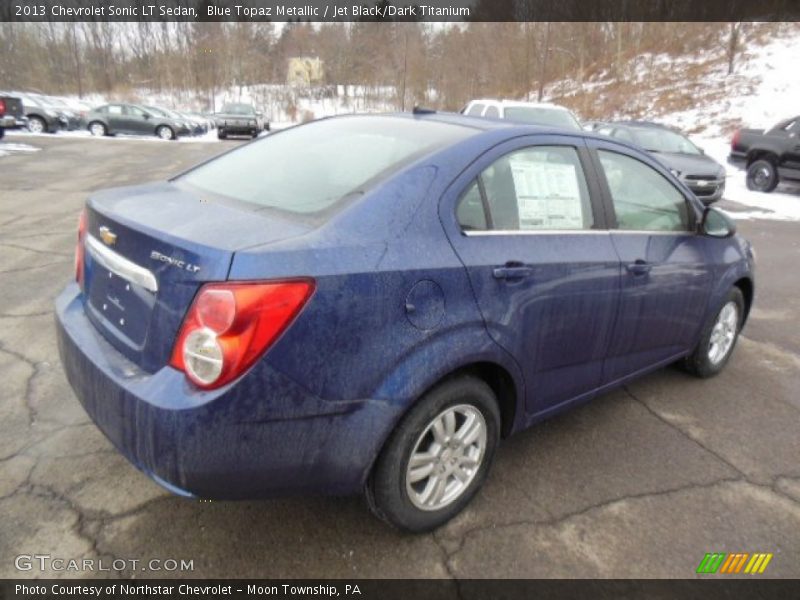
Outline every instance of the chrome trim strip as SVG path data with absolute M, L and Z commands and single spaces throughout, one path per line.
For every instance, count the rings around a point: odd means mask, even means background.
M 107 247 L 91 235 L 87 235 L 86 240 L 86 247 L 96 261 L 109 271 L 124 279 L 140 286 L 154 293 L 158 291 L 158 284 L 156 279 L 152 272 L 120 255 Z
M 470 237 L 505 235 L 570 235 L 603 234 L 607 235 L 611 232 L 608 230 L 471 230 L 462 232 L 465 236 Z
M 604 229 L 606 230 L 478 230 L 462 231 L 462 235 L 469 237 L 491 236 L 502 235 L 584 235 L 589 234 L 593 235 L 602 234 L 623 234 L 656 235 L 691 236 L 696 234 L 690 231 L 659 231 L 637 230 Z

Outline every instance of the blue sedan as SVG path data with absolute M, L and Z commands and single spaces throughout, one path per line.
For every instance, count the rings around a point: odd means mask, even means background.
M 60 355 L 70 384 L 98 427 L 133 464 L 175 494 L 214 499 L 260 498 L 291 492 L 344 494 L 364 492 L 374 513 L 393 524 L 411 531 L 431 530 L 462 511 L 484 482 L 500 439 L 655 369 L 678 361 L 692 374 L 706 378 L 719 372 L 729 360 L 754 298 L 754 252 L 722 213 L 704 206 L 666 168 L 635 147 L 604 137 L 444 113 L 335 117 L 292 128 L 235 149 L 165 182 L 98 192 L 89 197 L 79 223 L 75 279 L 56 301 Z

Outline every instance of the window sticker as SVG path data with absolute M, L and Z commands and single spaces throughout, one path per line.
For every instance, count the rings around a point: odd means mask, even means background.
M 520 229 L 583 229 L 584 223 L 577 171 L 573 164 L 553 163 L 534 161 L 524 155 L 512 157 L 510 162 L 519 205 Z

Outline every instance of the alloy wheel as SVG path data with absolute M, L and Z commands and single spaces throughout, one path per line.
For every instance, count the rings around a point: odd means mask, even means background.
M 29 131 L 36 133 L 43 133 L 45 129 L 45 126 L 41 119 L 37 118 L 32 118 L 29 120 L 28 127 Z
M 413 505 L 422 510 L 429 511 L 439 510 L 451 504 L 467 490 L 478 472 L 485 456 L 487 440 L 487 426 L 483 414 L 474 405 L 462 404 L 447 408 L 433 419 L 416 441 L 408 462 L 406 474 L 406 492 Z
M 710 362 L 715 365 L 719 364 L 727 356 L 731 349 L 735 340 L 738 328 L 739 314 L 738 308 L 735 302 L 731 301 L 724 305 L 719 314 L 711 332 L 708 350 L 708 357 Z

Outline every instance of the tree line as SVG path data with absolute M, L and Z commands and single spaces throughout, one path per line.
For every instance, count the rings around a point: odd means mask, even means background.
M 624 80 L 629 57 L 648 52 L 681 54 L 703 51 L 726 62 L 733 73 L 742 44 L 751 36 L 766 35 L 781 24 L 625 22 L 541 22 L 477 23 L 362 22 L 323 24 L 299 23 L 187 23 L 165 22 L 119 23 L 97 22 L 67 23 L 5 23 L 0 23 L 0 46 L 5 50 L 0 66 L 0 87 L 79 96 L 96 93 L 119 98 L 142 87 L 155 92 L 195 94 L 200 103 L 208 104 L 216 91 L 237 86 L 285 83 L 288 59 L 299 56 L 319 57 L 325 66 L 322 84 L 356 85 L 375 90 L 392 89 L 392 101 L 399 110 L 415 104 L 444 109 L 458 109 L 471 99 L 482 96 L 537 100 L 546 97 L 550 83 L 568 78 L 580 83 L 598 73 Z

